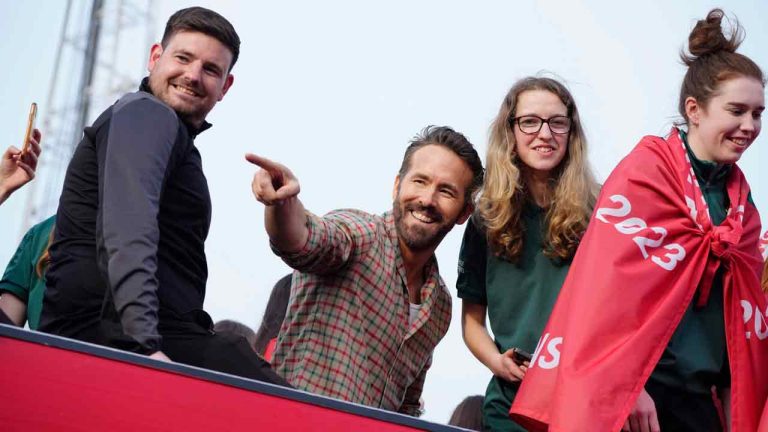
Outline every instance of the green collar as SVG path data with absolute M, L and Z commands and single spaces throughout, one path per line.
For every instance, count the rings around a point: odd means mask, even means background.
M 732 168 L 732 164 L 718 164 L 714 162 L 701 160 L 696 157 L 689 144 L 687 138 L 687 134 L 684 130 L 679 130 L 680 136 L 685 146 L 693 169 L 699 183 L 706 186 L 724 184 Z

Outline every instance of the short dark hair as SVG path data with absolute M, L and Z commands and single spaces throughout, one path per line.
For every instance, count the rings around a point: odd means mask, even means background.
M 259 354 L 264 355 L 267 347 L 270 341 L 278 336 L 282 324 L 285 318 L 290 295 L 292 280 L 292 273 L 281 278 L 273 287 L 268 300 L 262 319 L 261 323 L 256 333 L 254 347 Z
M 472 430 L 476 430 L 479 431 L 484 429 L 483 414 L 483 409 L 484 396 L 481 395 L 467 396 L 454 410 L 451 416 L 448 424 L 452 426 L 456 426 Z
M 170 40 L 176 33 L 183 31 L 199 32 L 214 38 L 218 40 L 230 50 L 232 54 L 232 61 L 229 67 L 229 71 L 231 71 L 239 56 L 240 48 L 240 38 L 231 23 L 221 15 L 211 10 L 200 7 L 190 7 L 176 12 L 170 17 L 166 25 L 161 44 L 163 48 L 167 47 Z
M 250 346 L 255 350 L 254 343 L 255 345 L 256 334 L 250 327 L 240 322 L 234 320 L 224 319 L 215 323 L 214 328 L 214 332 L 230 333 L 244 337 Z
M 425 128 L 410 141 L 410 145 L 406 149 L 399 173 L 401 180 L 410 169 L 410 164 L 413 154 L 419 149 L 428 145 L 438 145 L 446 148 L 454 152 L 458 157 L 464 161 L 471 170 L 473 174 L 472 180 L 465 194 L 465 199 L 466 203 L 473 203 L 475 195 L 482 185 L 484 172 L 481 160 L 471 142 L 462 134 L 446 126 L 438 126 L 430 125 Z

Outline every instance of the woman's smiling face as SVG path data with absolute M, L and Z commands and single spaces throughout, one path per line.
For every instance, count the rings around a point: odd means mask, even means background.
M 566 154 L 569 135 L 568 133 L 561 134 L 553 133 L 549 124 L 542 124 L 540 130 L 536 133 L 529 134 L 522 131 L 517 123 L 512 126 L 515 138 L 515 150 L 520 160 L 527 166 L 531 173 L 535 175 L 548 177 L 552 171 L 559 166 Z M 568 116 L 567 108 L 557 95 L 545 90 L 528 90 L 519 95 L 514 112 L 515 117 L 519 118 L 528 115 L 534 115 L 544 119 L 549 119 L 556 116 Z
M 692 98 L 686 99 L 686 108 L 689 120 L 690 132 L 689 144 L 697 158 L 722 164 L 735 163 L 758 136 L 761 129 L 761 116 L 764 109 L 764 89 L 762 83 L 756 79 L 740 76 L 723 82 L 718 90 L 705 107 L 701 106 Z

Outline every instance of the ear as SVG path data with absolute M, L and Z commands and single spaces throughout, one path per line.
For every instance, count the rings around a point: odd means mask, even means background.
M 685 111 L 687 117 L 690 125 L 698 126 L 699 125 L 702 108 L 698 103 L 696 99 L 690 96 L 685 99 L 684 103 Z
M 472 214 L 474 210 L 474 205 L 470 203 L 468 203 L 462 211 L 462 212 L 456 222 L 457 225 L 461 225 L 465 223 Z
M 234 77 L 232 74 L 228 74 L 228 75 L 222 88 L 221 94 L 220 95 L 217 101 L 221 101 L 232 85 L 234 81 Z
M 395 180 L 394 185 L 392 193 L 392 199 L 394 202 L 397 198 L 398 193 L 400 184 L 400 178 L 399 174 L 397 174 Z
M 164 51 L 162 46 L 160 43 L 156 43 L 151 46 L 150 53 L 147 68 L 149 72 L 152 72 L 157 62 L 162 55 Z

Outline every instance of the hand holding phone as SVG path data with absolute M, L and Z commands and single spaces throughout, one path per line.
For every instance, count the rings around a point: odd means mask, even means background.
M 497 377 L 509 382 L 518 382 L 524 379 L 528 367 L 526 362 L 530 361 L 530 354 L 518 348 L 511 348 L 493 357 L 493 361 L 488 366 Z
M 0 204 L 6 200 L 12 193 L 30 181 L 34 178 L 39 155 L 41 151 L 39 143 L 41 136 L 34 126 L 37 113 L 37 105 L 32 103 L 30 110 L 25 136 L 21 151 L 12 145 L 8 147 L 0 159 Z
M 30 143 L 35 126 L 37 114 L 37 104 L 33 102 L 31 105 L 28 119 L 27 126 L 22 147 L 21 155 L 23 156 L 29 152 L 31 144 Z
M 526 362 L 530 362 L 532 359 L 532 355 L 525 351 L 518 348 L 513 348 L 513 354 L 512 358 L 514 362 L 518 365 L 522 365 Z

